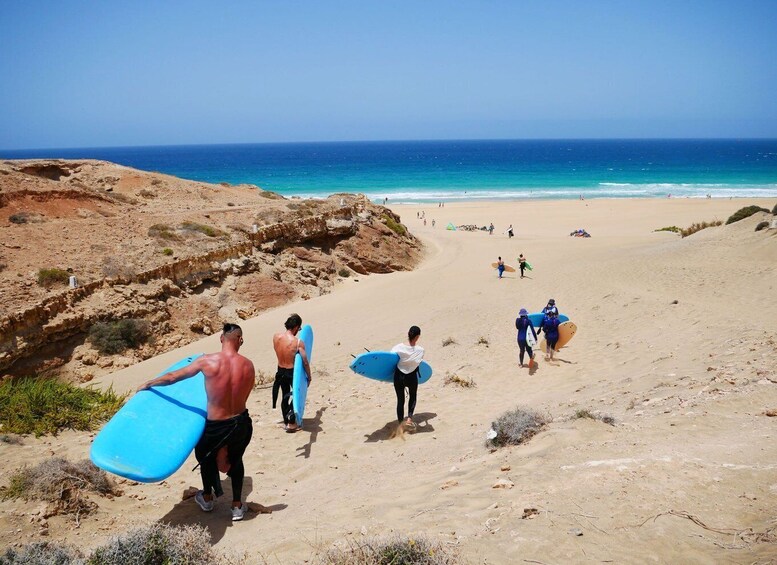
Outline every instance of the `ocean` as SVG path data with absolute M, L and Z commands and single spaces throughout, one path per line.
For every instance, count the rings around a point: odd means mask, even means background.
M 213 183 L 250 184 L 288 196 L 323 197 L 337 192 L 364 193 L 373 200 L 395 202 L 447 202 L 469 200 L 586 198 L 701 197 L 777 197 L 777 139 L 742 140 L 521 140 L 338 142 L 131 147 L 0 151 L 0 159 L 36 158 L 101 159 L 149 171 L 161 172 L 188 179 Z

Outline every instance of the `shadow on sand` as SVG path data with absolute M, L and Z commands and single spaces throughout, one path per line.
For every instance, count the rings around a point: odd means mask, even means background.
M 397 434 L 398 423 L 396 420 L 392 420 L 370 434 L 365 434 L 365 443 L 370 443 L 389 440 L 402 434 Z M 409 430 L 406 432 L 412 434 L 419 433 L 427 433 L 434 432 L 435 428 L 428 422 L 437 416 L 437 413 L 424 412 L 413 415 L 413 421 L 416 426 L 414 430 Z
M 224 536 L 228 527 L 241 527 L 241 522 L 232 522 L 230 509 L 232 497 L 231 479 L 227 478 L 222 481 L 222 487 L 225 494 L 218 499 L 212 512 L 203 512 L 192 498 L 178 502 L 160 521 L 174 526 L 189 525 L 201 525 L 207 529 L 210 534 L 212 544 L 218 543 Z M 250 506 L 244 517 L 243 522 L 255 519 L 260 514 L 250 509 L 253 503 L 247 499 L 253 489 L 253 482 L 251 477 L 246 476 L 243 484 L 242 499 Z M 288 507 L 285 503 L 263 507 L 272 512 L 281 511 Z M 199 483 L 199 473 L 196 479 Z
M 309 440 L 307 444 L 297 448 L 297 457 L 302 456 L 306 459 L 310 457 L 312 445 L 316 442 L 318 433 L 322 431 L 322 416 L 327 407 L 321 407 L 316 413 L 316 417 L 309 419 L 303 419 L 302 432 L 310 432 Z

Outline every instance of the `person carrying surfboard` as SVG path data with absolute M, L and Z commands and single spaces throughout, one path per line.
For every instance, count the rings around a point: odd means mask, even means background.
M 241 499 L 244 475 L 243 455 L 252 437 L 252 421 L 245 405 L 255 382 L 255 370 L 251 361 L 237 352 L 243 343 L 242 330 L 238 325 L 226 323 L 220 338 L 222 346 L 221 352 L 201 356 L 185 367 L 162 375 L 141 385 L 137 391 L 149 389 L 153 387 L 170 385 L 203 372 L 207 399 L 207 417 L 203 434 L 194 449 L 204 488 L 195 495 L 195 501 L 204 512 L 211 512 L 214 507 L 214 498 L 223 494 L 219 472 L 219 458 L 226 452 L 227 474 L 231 478 L 233 497 L 231 510 L 233 522 L 242 520 L 246 511 Z
M 499 279 L 502 279 L 504 271 L 505 271 L 505 266 L 504 262 L 501 257 L 500 255 L 497 262 L 498 276 Z
M 295 355 L 299 352 L 307 375 L 308 384 L 310 384 L 312 375 L 309 364 L 304 342 L 296 337 L 302 326 L 302 318 L 297 314 L 291 314 L 285 322 L 285 331 L 273 335 L 273 346 L 277 357 L 278 365 L 272 392 L 273 410 L 276 406 L 279 388 L 282 392 L 281 403 L 281 410 L 284 422 L 284 426 L 287 433 L 293 433 L 301 429 L 297 422 L 293 406 L 291 389 L 293 380 Z
M 528 352 L 529 360 L 529 368 L 531 369 L 535 355 L 529 342 L 536 344 L 537 338 L 537 334 L 532 322 L 528 317 L 528 312 L 525 308 L 521 308 L 519 312 L 519 316 L 516 320 L 515 325 L 518 332 L 517 339 L 520 351 L 519 355 L 520 367 L 524 367 L 524 355 Z
M 549 310 L 542 322 L 541 331 L 545 331 L 545 338 L 547 343 L 546 350 L 546 360 L 552 361 L 554 353 L 559 337 L 559 328 L 558 310 Z
M 556 314 L 557 317 L 559 312 L 554 299 L 550 298 L 545 308 L 543 308 L 542 313 L 546 316 L 550 313 L 552 312 Z
M 524 278 L 524 271 L 526 267 L 527 262 L 523 254 L 519 254 L 518 261 L 521 274 L 520 278 Z
M 415 426 L 412 420 L 416 404 L 419 373 L 418 368 L 424 356 L 424 349 L 417 344 L 421 334 L 420 327 L 413 325 L 408 332 L 408 344 L 400 343 L 393 347 L 391 352 L 399 354 L 399 361 L 394 371 L 394 386 L 397 398 L 397 417 L 399 425 L 403 423 L 409 427 Z M 408 391 L 408 417 L 404 419 L 405 387 Z

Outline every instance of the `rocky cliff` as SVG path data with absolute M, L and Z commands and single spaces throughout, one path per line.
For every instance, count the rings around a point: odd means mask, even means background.
M 217 330 L 221 322 L 241 320 L 297 297 L 305 298 L 329 292 L 339 279 L 355 274 L 383 273 L 412 268 L 421 256 L 420 245 L 392 212 L 357 195 L 336 195 L 325 200 L 288 199 L 252 186 L 211 185 L 96 161 L 46 161 L 7 161 L 0 164 L 0 284 L 0 370 L 11 375 L 53 369 L 86 381 L 113 366 L 124 366 Z M 138 317 L 150 322 L 154 342 L 119 356 L 100 356 L 91 346 L 86 335 L 96 322 Z M 78 288 L 68 288 L 69 276 L 76 276 Z

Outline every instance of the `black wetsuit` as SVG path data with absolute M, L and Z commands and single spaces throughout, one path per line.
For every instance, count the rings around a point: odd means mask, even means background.
M 397 397 L 397 418 L 399 422 L 403 422 L 404 416 L 405 388 L 407 388 L 409 393 L 408 412 L 408 417 L 412 418 L 416 404 L 419 372 L 417 367 L 411 374 L 405 374 L 397 367 L 394 372 L 394 386 Z
M 276 406 L 279 388 L 282 392 L 281 403 L 281 408 L 284 424 L 296 424 L 296 419 L 293 407 L 292 396 L 291 391 L 293 379 L 293 368 L 284 368 L 278 367 L 276 374 L 272 392 L 273 398 L 273 408 L 277 407 Z
M 203 493 L 207 495 L 214 494 L 217 498 L 223 494 L 216 457 L 218 452 L 222 447 L 226 446 L 230 465 L 228 475 L 232 479 L 233 501 L 241 501 L 244 473 L 244 468 L 242 457 L 252 437 L 252 422 L 247 409 L 240 414 L 225 420 L 206 420 L 205 428 L 201 437 L 195 448 L 195 456 L 200 465 L 200 469 L 203 485 Z

